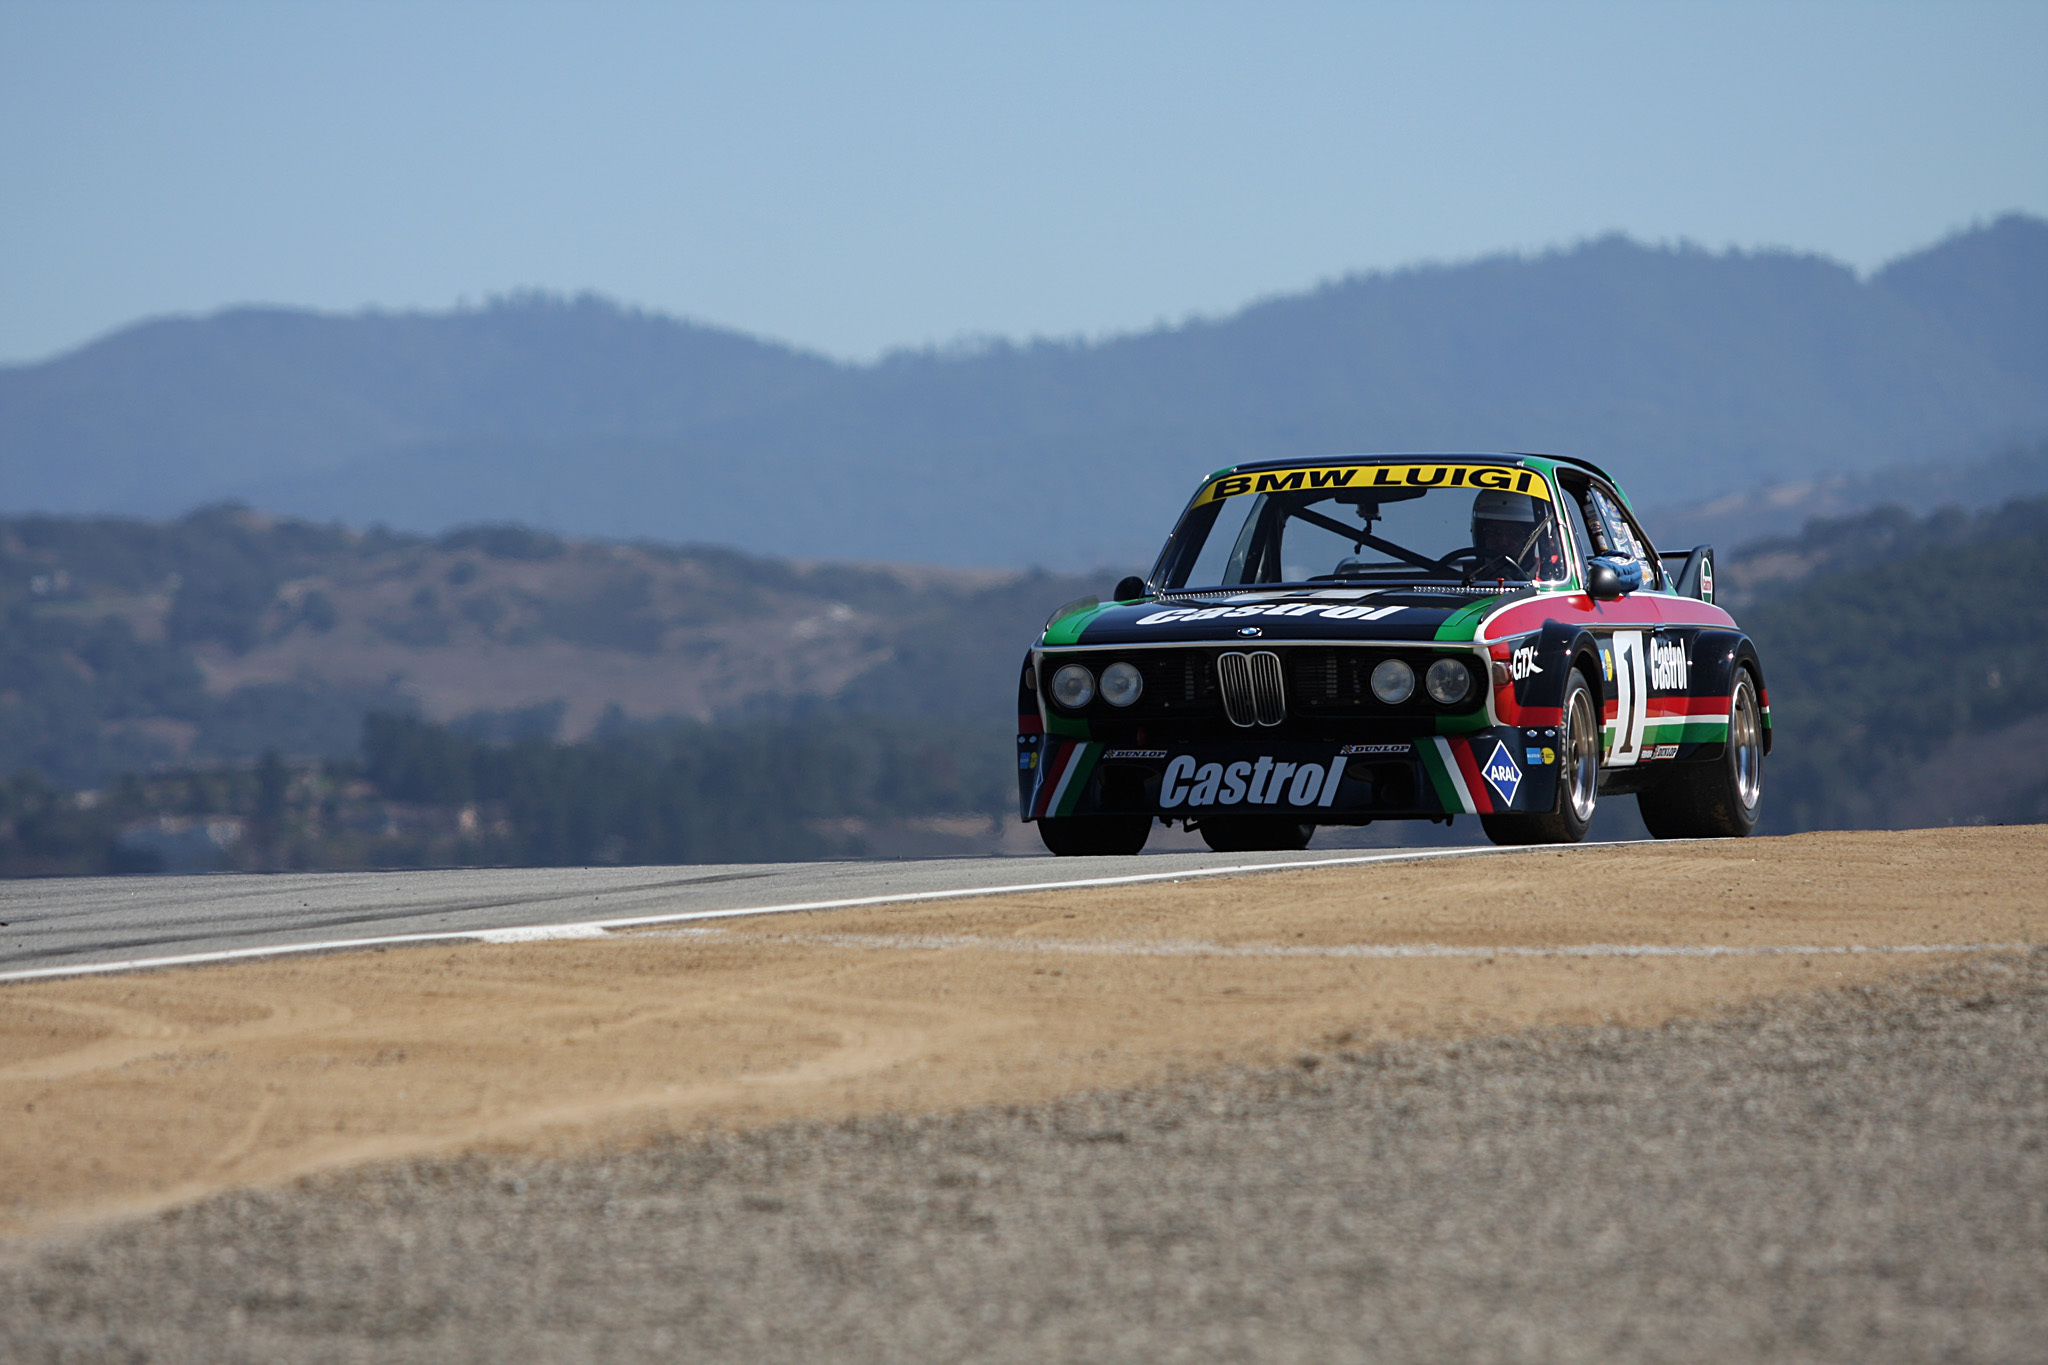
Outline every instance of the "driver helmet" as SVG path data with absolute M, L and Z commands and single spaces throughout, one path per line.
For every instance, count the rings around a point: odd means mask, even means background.
M 1484 490 L 1476 495 L 1472 510 L 1472 526 L 1475 542 L 1489 529 L 1498 535 L 1513 529 L 1517 540 L 1527 537 L 1539 518 L 1534 498 L 1527 494 L 1501 490 Z
M 1529 551 L 1536 550 L 1535 559 L 1545 558 L 1547 553 L 1536 534 L 1542 515 L 1535 498 L 1527 494 L 1503 490 L 1483 490 L 1475 496 L 1472 511 L 1472 544 L 1482 559 L 1506 560 L 1527 571 L 1535 570 Z

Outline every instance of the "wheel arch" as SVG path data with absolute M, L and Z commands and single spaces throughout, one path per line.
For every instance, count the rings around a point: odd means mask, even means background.
M 1562 709 L 1570 673 L 1575 669 L 1583 672 L 1593 692 L 1596 706 L 1603 706 L 1608 697 L 1601 652 L 1596 637 L 1582 626 L 1551 620 L 1538 632 L 1537 657 L 1549 666 L 1541 676 L 1542 685 L 1523 694 L 1522 704 Z
M 1750 672 L 1757 690 L 1763 733 L 1763 752 L 1767 755 L 1772 751 L 1774 736 L 1768 705 L 1767 683 L 1758 652 L 1747 633 L 1734 630 L 1707 630 L 1698 635 L 1693 652 L 1691 694 L 1697 697 L 1732 698 L 1736 675 L 1745 669 Z

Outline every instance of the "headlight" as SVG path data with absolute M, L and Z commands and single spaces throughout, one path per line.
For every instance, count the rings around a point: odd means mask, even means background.
M 1103 699 L 1112 706 L 1127 707 L 1138 699 L 1143 689 L 1142 675 L 1136 667 L 1126 662 L 1116 662 L 1106 668 L 1101 676 L 1100 689 Z
M 1392 705 L 1407 701 L 1414 692 L 1415 681 L 1413 669 L 1404 661 L 1397 659 L 1386 659 L 1377 665 L 1371 674 L 1371 686 L 1373 693 L 1381 702 Z
M 1425 677 L 1425 686 L 1430 696 L 1440 704 L 1451 705 L 1463 700 L 1471 690 L 1470 672 L 1459 659 L 1441 658 L 1430 664 Z
M 1086 706 L 1095 696 L 1095 682 L 1093 676 L 1087 668 L 1078 664 L 1068 664 L 1055 671 L 1052 682 L 1052 694 L 1056 702 L 1065 708 L 1076 709 Z

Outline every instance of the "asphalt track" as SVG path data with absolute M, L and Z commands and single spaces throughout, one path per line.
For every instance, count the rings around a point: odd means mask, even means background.
M 0 884 L 0 982 L 295 953 L 467 939 L 508 942 L 657 924 L 913 901 L 1232 875 L 1292 867 L 1346 866 L 1430 858 L 1515 855 L 1527 851 L 1465 848 L 1354 854 L 1315 851 L 1249 854 L 1177 853 L 1081 859 L 999 858 L 704 865 L 677 867 L 510 869 L 58 879 Z

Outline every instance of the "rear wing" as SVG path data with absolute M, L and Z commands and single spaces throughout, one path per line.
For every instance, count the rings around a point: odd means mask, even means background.
M 1714 602 L 1714 553 L 1712 545 L 1700 545 L 1683 555 L 1659 551 L 1659 556 L 1673 593 L 1710 603 Z

